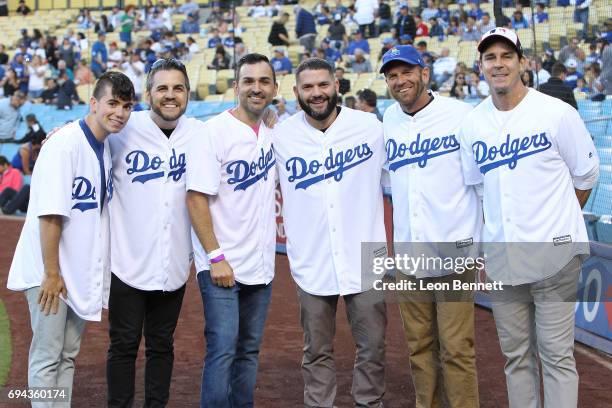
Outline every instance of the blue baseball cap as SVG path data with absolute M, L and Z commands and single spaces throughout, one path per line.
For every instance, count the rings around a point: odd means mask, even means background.
M 413 46 L 407 45 L 399 45 L 392 48 L 383 55 L 382 60 L 382 65 L 379 72 L 384 74 L 386 68 L 391 62 L 396 61 L 400 61 L 410 65 L 417 65 L 424 68 L 427 67 L 421 56 L 419 52 Z

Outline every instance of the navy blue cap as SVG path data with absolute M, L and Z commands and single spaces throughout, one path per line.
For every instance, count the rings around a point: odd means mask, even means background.
M 419 52 L 413 46 L 407 45 L 399 45 L 392 48 L 383 55 L 382 60 L 382 65 L 380 69 L 380 73 L 384 73 L 386 68 L 391 62 L 396 61 L 400 61 L 410 65 L 417 65 L 424 68 L 427 67 L 421 56 Z

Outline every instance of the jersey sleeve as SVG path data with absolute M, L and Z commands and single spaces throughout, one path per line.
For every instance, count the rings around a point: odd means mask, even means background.
M 461 164 L 465 185 L 475 185 L 483 183 L 483 177 L 476 163 L 472 147 L 471 138 L 468 136 L 471 131 L 468 124 L 464 123 L 459 130 L 459 138 L 461 157 Z
M 212 133 L 208 131 L 206 124 L 201 124 L 203 131 L 199 131 L 192 137 L 187 150 L 186 181 L 186 185 L 187 191 L 195 191 L 210 195 L 215 195 L 218 193 L 221 177 L 222 152 L 216 137 Z
M 557 132 L 556 142 L 559 153 L 565 162 L 573 178 L 584 176 L 594 171 L 599 165 L 599 160 L 596 149 L 589 132 L 581 118 L 576 110 L 568 107 L 561 118 Z
M 68 135 L 57 134 L 46 142 L 41 151 L 34 167 L 32 187 L 38 190 L 36 193 L 30 195 L 37 197 L 37 203 L 33 207 L 37 209 L 36 214 L 37 217 L 49 215 L 60 215 L 66 217 L 70 217 L 72 202 L 72 191 L 75 172 L 72 150 L 65 141 L 59 138 L 68 138 Z

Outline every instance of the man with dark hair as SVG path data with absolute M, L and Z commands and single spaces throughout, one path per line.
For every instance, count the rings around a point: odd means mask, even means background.
M 548 81 L 539 87 L 539 91 L 543 93 L 554 97 L 567 103 L 578 110 L 577 103 L 572 89 L 564 83 L 567 69 L 563 63 L 555 63 L 552 67 L 551 76 Z
M 189 97 L 190 87 L 186 69 L 180 61 L 173 59 L 162 59 L 153 63 L 147 77 L 145 97 L 150 101 L 151 110 L 133 113 L 126 127 L 120 132 L 109 137 L 113 163 L 113 187 L 116 194 L 110 209 L 111 221 L 111 267 L 112 273 L 109 304 L 109 328 L 110 344 L 107 357 L 108 407 L 130 407 L 134 399 L 135 377 L 135 362 L 142 336 L 144 335 L 146 360 L 144 405 L 149 406 L 164 406 L 168 403 L 173 363 L 173 338 L 190 269 L 192 251 L 189 216 L 187 211 L 185 174 L 187 146 L 192 137 L 203 133 L 202 122 L 184 116 Z
M 262 123 L 262 119 L 278 88 L 270 61 L 261 54 L 248 54 L 238 61 L 234 91 L 239 103 L 236 108 L 226 111 L 206 122 L 205 131 L 192 139 L 187 152 L 187 204 L 194 232 L 193 239 L 198 282 L 204 307 L 205 323 L 206 353 L 202 378 L 200 407 L 207 408 L 253 407 L 258 362 L 258 356 L 271 295 L 271 282 L 274 276 L 275 236 L 275 204 L 274 193 L 276 185 L 275 161 L 272 146 L 272 130 Z
M 416 25 L 415 21 L 413 17 L 409 12 L 409 7 L 406 5 L 401 5 L 400 8 L 400 13 L 394 26 L 395 30 L 394 36 L 398 41 L 402 35 L 410 35 L 413 39 L 416 35 Z
M 382 122 L 383 117 L 377 108 L 377 96 L 375 92 L 369 89 L 362 89 L 356 93 L 357 98 L 356 105 L 356 109 L 376 115 L 377 119 Z
M 351 85 L 349 80 L 345 78 L 344 77 L 345 72 L 344 68 L 340 67 L 336 67 L 335 72 L 335 77 L 339 84 L 339 92 L 342 96 L 343 95 L 350 91 L 350 89 Z
M 360 407 L 382 407 L 384 393 L 386 308 L 382 292 L 372 289 L 371 271 L 362 270 L 361 265 L 371 265 L 373 256 L 383 256 L 387 254 L 383 215 L 382 169 L 385 159 L 382 124 L 372 115 L 337 105 L 339 86 L 333 75 L 333 69 L 325 60 L 313 58 L 302 62 L 296 70 L 295 96 L 302 110 L 275 127 L 274 147 L 283 199 L 283 214 L 287 236 L 287 249 L 293 278 L 296 282 L 300 307 L 300 319 L 304 333 L 302 372 L 304 380 L 304 407 L 333 407 L 336 394 L 336 373 L 333 353 L 338 299 L 343 296 L 356 348 L 352 390 L 354 405 Z M 362 252 L 362 242 L 376 242 L 375 248 Z
M 28 385 L 30 389 L 41 387 L 67 387 L 66 401 L 70 401 L 76 358 L 80 349 L 81 337 L 86 321 L 100 321 L 103 307 L 107 305 L 109 278 L 109 236 L 109 202 L 113 196 L 110 185 L 111 161 L 107 138 L 112 133 L 119 132 L 126 124 L 131 114 L 134 92 L 130 81 L 123 73 L 113 72 L 103 76 L 106 85 L 89 102 L 91 111 L 85 118 L 71 123 L 59 130 L 45 145 L 40 154 L 32 177 L 30 201 L 24 227 L 17 245 L 9 274 L 7 288 L 24 292 L 29 306 L 32 334 L 28 365 Z
M 0 143 L 5 142 L 14 142 L 15 135 L 21 119 L 20 109 L 27 100 L 26 94 L 21 91 L 17 91 L 11 96 L 6 98 L 0 99 Z

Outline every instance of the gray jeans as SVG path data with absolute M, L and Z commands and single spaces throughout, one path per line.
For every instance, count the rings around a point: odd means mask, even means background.
M 32 340 L 29 352 L 28 371 L 28 387 L 67 387 L 69 396 L 71 396 L 74 371 L 74 362 L 80 348 L 81 336 L 86 322 L 76 315 L 64 302 L 60 300 L 57 314 L 45 315 L 37 302 L 40 287 L 34 287 L 25 291 L 30 313 L 32 332 Z M 70 403 L 33 402 L 32 406 L 36 408 L 51 407 L 69 407 Z
M 538 356 L 542 366 L 544 391 L 544 407 L 549 408 L 573 408 L 577 407 L 578 391 L 578 379 L 573 352 L 574 348 L 575 300 L 581 263 L 579 258 L 575 257 L 561 271 L 549 278 L 535 283 L 513 286 L 504 286 L 504 298 L 501 302 L 492 297 L 492 307 L 501 347 L 506 360 L 505 370 L 510 408 L 541 408 L 540 383 L 540 374 L 538 366 Z M 523 301 L 529 296 L 532 301 Z M 522 301 L 511 301 L 513 297 Z
M 385 334 L 387 319 L 383 292 L 371 290 L 366 292 L 343 296 L 346 306 L 347 316 L 356 346 L 356 357 L 353 372 L 353 380 L 351 393 L 356 407 L 382 407 L 382 400 L 385 390 Z M 336 393 L 336 376 L 333 351 L 333 343 L 336 326 L 336 312 L 339 295 L 327 296 L 310 295 L 298 287 L 301 325 L 304 331 L 304 352 L 302 364 L 302 372 L 304 380 L 304 407 L 332 408 Z

